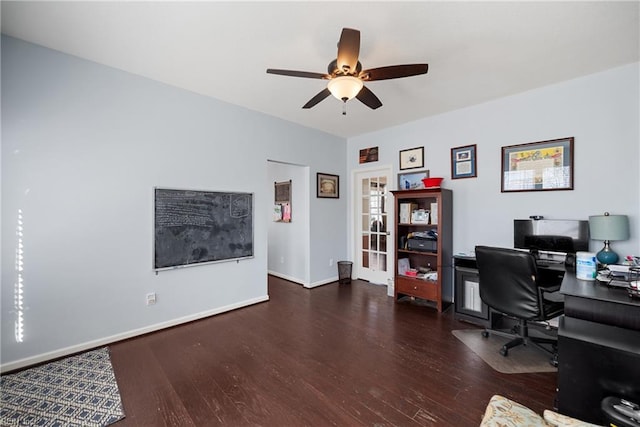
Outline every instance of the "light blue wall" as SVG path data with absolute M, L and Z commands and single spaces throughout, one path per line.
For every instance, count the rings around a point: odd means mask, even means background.
M 358 164 L 359 149 L 379 145 L 379 164 L 394 164 L 394 173 L 398 173 L 399 151 L 419 146 L 425 146 L 425 164 L 432 176 L 445 177 L 442 186 L 453 190 L 454 232 L 454 253 L 471 251 L 477 243 L 510 247 L 513 243 L 513 219 L 539 215 L 552 219 L 586 219 L 590 216 L 607 212 L 629 215 L 632 239 L 622 242 L 613 242 L 613 248 L 620 254 L 640 254 L 640 103 L 639 64 L 635 63 L 603 72 L 486 103 L 349 139 L 347 157 L 349 173 L 364 166 Z M 504 193 L 500 191 L 501 147 L 575 136 L 574 170 L 574 191 Z M 451 180 L 450 148 L 477 144 L 477 178 Z M 596 251 L 602 248 L 602 242 L 591 241 L 591 249 Z
M 345 174 L 345 140 L 300 126 L 5 36 L 2 40 L 2 338 L 0 358 L 3 371 L 155 329 L 267 300 L 267 237 L 271 211 L 273 182 L 268 182 L 267 159 L 306 165 L 313 177 L 317 171 Z M 250 192 L 255 193 L 255 255 L 253 259 L 173 270 L 154 274 L 152 267 L 153 245 L 153 187 Z M 334 268 L 328 268 L 322 258 L 344 256 L 347 247 L 344 199 L 328 205 L 311 197 L 308 218 L 297 218 L 322 227 L 309 231 L 314 247 L 309 249 L 309 281 L 318 282 L 335 276 Z M 145 294 L 156 291 L 158 304 L 146 307 Z M 23 341 L 15 339 L 15 325 L 22 318 Z M 308 182 L 307 193 L 315 195 L 315 182 Z M 16 255 L 20 249 L 22 271 L 17 270 Z M 324 233 L 329 223 L 334 233 Z M 22 307 L 15 300 L 21 294 Z

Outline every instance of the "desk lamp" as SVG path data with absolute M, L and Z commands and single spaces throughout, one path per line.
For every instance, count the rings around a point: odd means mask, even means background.
M 625 240 L 629 239 L 629 224 L 627 215 L 610 215 L 607 211 L 602 215 L 589 216 L 589 220 L 590 238 L 594 240 L 604 240 L 604 246 L 602 250 L 598 252 L 596 257 L 599 262 L 606 265 L 610 264 L 614 264 L 618 261 L 619 257 L 610 247 L 610 241 Z

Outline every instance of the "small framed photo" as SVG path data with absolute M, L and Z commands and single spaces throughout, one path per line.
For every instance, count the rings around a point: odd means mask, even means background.
M 459 147 L 451 148 L 451 175 L 452 179 L 468 178 L 477 177 L 476 164 L 476 144 Z
M 573 190 L 573 153 L 574 137 L 522 144 L 502 147 L 502 165 L 501 192 L 535 191 Z
M 339 198 L 339 176 L 330 174 L 321 173 L 317 173 L 317 198 Z
M 359 162 L 360 164 L 378 161 L 378 155 L 379 151 L 378 147 L 371 147 L 369 148 L 361 149 L 359 153 Z
M 424 147 L 415 147 L 417 148 L 408 149 L 400 151 L 399 156 L 399 170 L 415 169 L 424 167 Z
M 423 189 L 425 188 L 422 179 L 429 178 L 429 170 L 424 170 L 420 171 L 417 171 L 405 173 L 398 173 L 398 190 L 412 190 Z

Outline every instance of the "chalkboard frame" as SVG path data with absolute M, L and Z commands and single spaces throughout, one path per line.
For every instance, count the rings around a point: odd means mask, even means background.
M 154 187 L 153 192 L 153 257 L 152 262 L 153 268 L 156 272 L 166 270 L 205 265 L 226 262 L 239 261 L 255 257 L 254 250 L 255 246 L 254 239 L 255 215 L 254 212 L 254 193 L 246 192 L 219 191 L 186 189 L 159 187 Z M 188 194 L 195 198 L 207 198 L 230 197 L 228 208 L 231 208 L 232 198 L 239 200 L 248 198 L 248 214 L 237 218 L 249 218 L 250 225 L 242 223 L 244 227 L 243 231 L 248 231 L 250 226 L 250 249 L 243 248 L 240 256 L 228 256 L 222 255 L 223 258 L 198 260 L 189 260 L 172 263 L 172 265 L 158 265 L 158 236 L 159 230 L 158 217 L 159 201 L 158 197 L 161 192 L 167 193 Z M 201 228 L 208 228 L 205 226 L 196 226 L 185 224 L 179 226 L 187 227 L 191 226 Z M 216 237 L 212 232 L 211 234 L 212 239 Z M 212 222 L 215 218 L 209 217 Z M 203 243 L 210 243 L 211 241 Z

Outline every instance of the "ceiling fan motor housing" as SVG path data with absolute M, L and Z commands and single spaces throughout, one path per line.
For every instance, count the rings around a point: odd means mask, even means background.
M 358 61 L 356 66 L 355 71 L 351 71 L 347 66 L 342 70 L 338 68 L 337 59 L 335 59 L 327 66 L 328 74 L 334 77 L 345 75 L 359 76 L 362 70 L 362 64 Z

